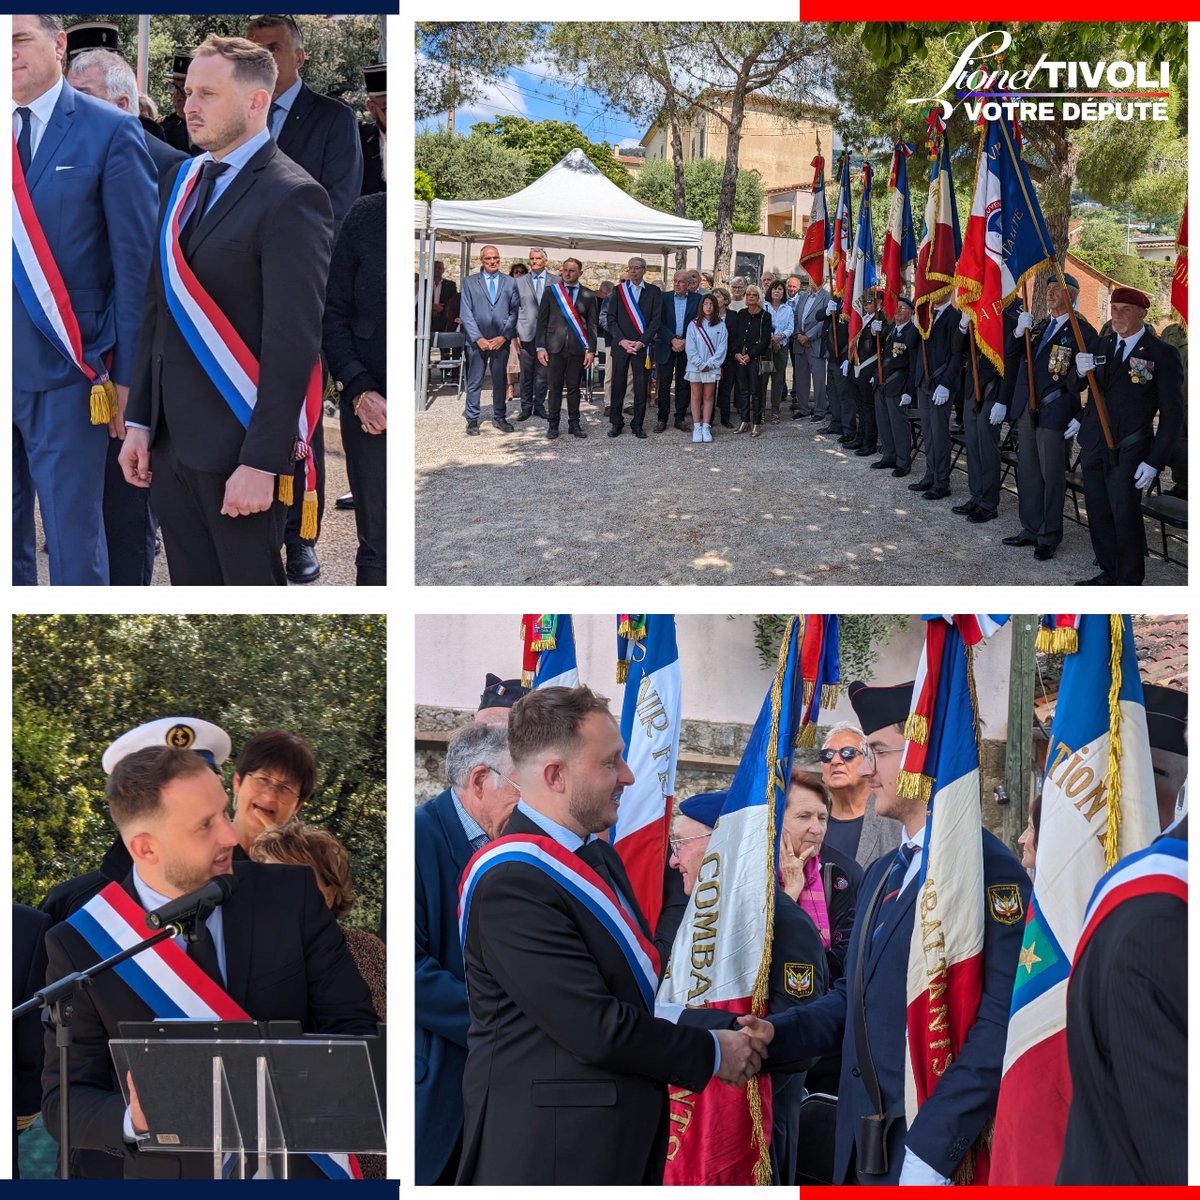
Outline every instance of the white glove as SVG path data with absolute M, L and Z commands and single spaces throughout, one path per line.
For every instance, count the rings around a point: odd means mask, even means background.
M 959 323 L 959 331 L 964 334 L 968 332 L 971 323 L 969 313 L 964 312 Z
M 826 307 L 826 315 L 831 316 L 837 313 L 838 309 L 838 302 L 831 300 Z
M 844 377 L 848 377 L 848 374 L 850 365 L 848 360 L 841 363 L 841 373 Z
M 1078 352 L 1075 356 L 1075 362 L 1076 370 L 1079 375 L 1084 375 L 1095 368 L 1095 359 L 1093 354 L 1082 352 Z
M 1064 432 L 1064 440 L 1069 441 L 1073 439 L 1078 433 L 1080 429 L 1080 422 L 1076 419 L 1072 419 Z
M 906 393 L 901 395 L 899 403 L 901 407 L 906 407 L 910 406 L 912 402 L 912 397 Z
M 871 324 L 870 329 L 872 334 L 880 334 L 883 329 L 883 323 L 879 320 L 874 320 Z
M 1135 473 L 1134 480 L 1135 486 L 1140 490 L 1144 490 L 1148 489 L 1160 472 L 1148 463 L 1143 462 L 1138 465 Z
M 989 423 L 994 426 L 998 426 L 1002 424 L 1005 419 L 1008 410 L 1004 404 L 993 404 L 989 417 Z
M 949 400 L 950 396 L 949 390 L 943 385 L 938 385 L 934 390 L 932 394 L 932 403 L 936 406 L 942 406 Z
M 1023 311 L 1017 316 L 1016 333 L 1019 337 L 1033 328 L 1033 320 L 1030 313 Z

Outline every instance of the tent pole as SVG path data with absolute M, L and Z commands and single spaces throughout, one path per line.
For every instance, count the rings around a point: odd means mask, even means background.
M 427 377 L 425 320 L 426 304 L 426 276 L 431 270 L 428 252 L 428 228 L 419 230 L 419 255 L 417 301 L 417 343 L 416 366 L 418 374 L 415 381 L 418 405 L 425 399 L 421 387 L 421 379 Z
M 662 276 L 664 283 L 668 280 L 668 252 L 664 249 L 663 256 Z
M 420 388 L 422 410 L 428 409 L 428 385 L 431 350 L 431 339 L 433 280 L 433 262 L 436 257 L 436 228 L 431 228 L 428 232 L 428 269 L 423 283 L 425 292 L 424 315 L 422 327 L 423 339 L 423 370 Z

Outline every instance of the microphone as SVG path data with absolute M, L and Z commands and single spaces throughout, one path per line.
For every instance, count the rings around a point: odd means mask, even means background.
M 146 914 L 145 921 L 147 926 L 157 930 L 166 925 L 185 921 L 202 912 L 206 914 L 229 899 L 236 889 L 237 881 L 233 874 L 216 876 L 200 888 L 171 901 L 154 911 Z

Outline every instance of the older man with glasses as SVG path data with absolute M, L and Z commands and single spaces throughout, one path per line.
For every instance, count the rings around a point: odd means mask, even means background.
M 865 868 L 880 855 L 894 851 L 900 842 L 902 830 L 899 822 L 878 814 L 870 784 L 860 771 L 863 751 L 867 738 L 877 732 L 876 728 L 867 731 L 850 721 L 834 725 L 825 738 L 820 754 L 822 779 L 833 798 L 825 843 Z M 859 683 L 851 686 L 864 702 L 872 725 L 878 719 L 876 697 L 878 692 L 898 690 L 866 687 Z

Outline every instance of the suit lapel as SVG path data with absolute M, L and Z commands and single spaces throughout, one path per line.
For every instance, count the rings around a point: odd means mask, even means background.
M 256 182 L 257 174 L 274 156 L 278 147 L 269 139 L 266 144 L 255 153 L 247 164 L 237 172 L 233 180 L 207 211 L 189 251 L 189 260 L 229 213 Z
M 303 82 L 285 118 L 277 140 L 278 147 L 285 152 L 296 143 L 306 116 L 313 104 L 313 94 Z
M 252 932 L 253 926 L 255 873 L 253 869 L 239 871 L 234 867 L 238 888 L 222 907 L 222 918 L 227 994 L 246 1011 L 252 1012 L 248 1001 L 249 973 L 253 957 Z
M 75 111 L 74 94 L 69 84 L 64 83 L 62 91 L 49 120 L 36 153 L 31 161 L 26 181 L 28 189 L 32 192 L 46 170 L 52 163 L 63 139 L 71 129 Z
M 441 827 L 452 861 L 459 866 L 465 866 L 473 854 L 455 807 L 451 791 L 447 789 L 431 803 L 433 812 Z
M 876 966 L 882 957 L 892 938 L 899 935 L 899 931 L 911 932 L 910 916 L 914 908 L 916 896 L 919 889 L 919 879 L 910 884 L 893 902 L 877 935 L 871 938 L 868 949 L 868 956 L 864 966 L 864 983 L 869 980 Z

